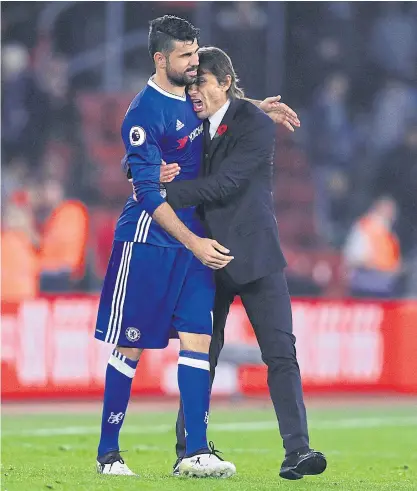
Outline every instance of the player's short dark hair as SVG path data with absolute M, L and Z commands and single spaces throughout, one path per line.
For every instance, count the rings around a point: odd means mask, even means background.
M 230 58 L 224 51 L 216 47 L 210 46 L 200 48 L 198 52 L 199 58 L 199 71 L 206 71 L 213 74 L 216 78 L 219 84 L 225 83 L 227 79 L 227 75 L 230 75 L 231 79 L 231 85 L 227 93 L 230 98 L 244 98 L 244 90 L 237 85 L 239 81 Z
M 149 53 L 152 59 L 156 52 L 161 52 L 169 54 L 173 49 L 173 41 L 187 41 L 191 43 L 196 39 L 199 40 L 199 29 L 195 28 L 191 23 L 184 19 L 170 15 L 165 15 L 150 21 L 149 25 L 148 46 Z

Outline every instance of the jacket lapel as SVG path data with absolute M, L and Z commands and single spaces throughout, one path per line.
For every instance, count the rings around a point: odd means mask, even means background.
M 231 103 L 224 116 L 215 135 L 210 144 L 208 153 L 209 157 L 210 165 L 211 166 L 212 159 L 216 151 L 221 143 L 227 140 L 228 133 L 231 122 L 232 124 L 237 107 L 239 101 L 232 99 Z M 224 131 L 221 133 L 220 128 Z

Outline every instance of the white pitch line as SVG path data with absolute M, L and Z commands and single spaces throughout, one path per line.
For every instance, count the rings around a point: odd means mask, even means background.
M 311 421 L 309 424 L 309 429 L 323 430 L 334 429 L 374 428 L 383 426 L 387 427 L 394 426 L 417 426 L 417 417 L 382 417 L 380 418 L 349 418 L 337 420 L 317 421 Z M 76 435 L 99 434 L 99 425 L 95 426 L 74 426 L 54 428 L 40 428 L 31 430 L 13 431 L 2 431 L 3 436 L 20 436 L 24 437 L 70 435 Z M 254 422 L 218 423 L 212 423 L 209 427 L 209 431 L 234 432 L 243 432 L 266 431 L 278 429 L 276 421 L 258 421 Z M 174 424 L 149 425 L 148 427 L 123 426 L 123 434 L 158 434 L 174 432 L 175 429 Z

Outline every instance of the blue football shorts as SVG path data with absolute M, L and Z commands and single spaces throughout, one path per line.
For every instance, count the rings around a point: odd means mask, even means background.
M 204 265 L 187 249 L 162 247 L 142 243 L 114 241 L 100 299 L 95 334 L 95 338 L 105 342 L 126 347 L 160 349 L 167 346 L 170 338 L 178 338 L 178 332 L 182 332 L 212 335 L 212 317 L 215 289 L 213 271 Z

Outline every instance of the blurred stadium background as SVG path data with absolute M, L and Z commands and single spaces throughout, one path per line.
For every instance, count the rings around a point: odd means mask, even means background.
M 292 134 L 277 126 L 275 173 L 275 206 L 282 244 L 289 264 L 287 274 L 294 307 L 294 326 L 305 387 L 307 394 L 396 393 L 417 395 L 417 2 L 45 2 L 2 2 L 1 152 L 2 253 L 1 257 L 2 353 L 2 401 L 100 399 L 109 348 L 92 340 L 98 297 L 110 253 L 114 224 L 131 189 L 118 165 L 123 155 L 119 126 L 132 96 L 144 86 L 153 68 L 147 52 L 148 20 L 167 13 L 185 17 L 201 28 L 202 44 L 215 44 L 230 54 L 247 95 L 255 99 L 278 94 L 297 112 L 303 125 Z M 227 338 L 213 393 L 231 398 L 234 405 L 245 396 L 267 397 L 266 375 L 252 331 L 240 303 L 236 300 L 228 321 Z M 178 346 L 173 342 L 167 350 L 146 353 L 133 387 L 135 397 L 177 396 L 176 363 Z
M 3 439 L 3 479 L 9 490 L 39 489 L 113 489 L 92 479 L 90 469 L 98 433 L 103 377 L 110 350 L 93 339 L 98 296 L 110 253 L 114 223 L 131 189 L 118 165 L 123 154 L 119 126 L 132 96 L 143 87 L 153 67 L 146 48 L 148 20 L 167 13 L 186 17 L 202 29 L 202 44 L 216 44 L 230 55 L 248 96 L 261 99 L 278 93 L 299 115 L 303 126 L 293 134 L 277 127 L 275 174 L 275 205 L 280 234 L 289 265 L 287 272 L 293 304 L 298 356 L 307 398 L 313 444 L 328 454 L 330 467 L 317 490 L 340 484 L 339 489 L 415 489 L 416 474 L 406 463 L 417 459 L 410 450 L 417 439 L 415 411 L 417 380 L 417 3 L 410 2 L 2 2 L 1 216 L 2 220 L 1 282 Z M 252 331 L 241 305 L 236 300 L 228 320 L 227 339 L 217 374 L 211 435 L 236 463 L 242 476 L 227 489 L 270 489 L 275 485 L 281 448 L 267 391 L 266 375 Z M 173 423 L 177 398 L 176 367 L 178 345 L 173 341 L 167 350 L 146 352 L 133 386 L 134 404 L 121 443 L 132 451 L 129 463 L 145 472 L 150 489 L 178 489 L 160 473 L 169 472 L 173 451 Z M 210 489 L 226 489 L 219 483 Z

